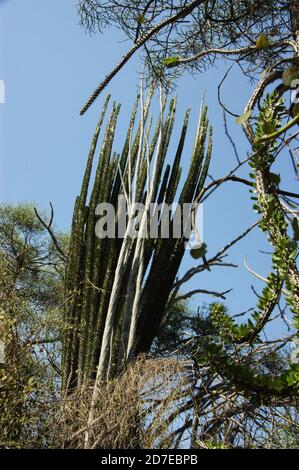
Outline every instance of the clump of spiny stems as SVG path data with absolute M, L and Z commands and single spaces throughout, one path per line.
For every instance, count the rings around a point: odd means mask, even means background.
M 99 384 L 119 375 L 129 361 L 138 355 L 149 351 L 163 319 L 166 305 L 185 251 L 185 239 L 183 235 L 179 238 L 173 237 L 174 215 L 170 217 L 169 238 L 161 238 L 162 217 L 159 217 L 158 237 L 154 239 L 141 237 L 147 222 L 145 217 L 141 217 L 138 237 L 132 238 L 128 230 L 123 238 L 97 238 L 95 231 L 97 219 L 95 213 L 97 205 L 102 202 L 108 202 L 118 209 L 118 197 L 123 194 L 129 206 L 128 229 L 133 223 L 135 202 L 142 202 L 147 210 L 151 203 L 172 203 L 177 200 L 181 207 L 185 203 L 193 203 L 200 193 L 207 175 L 212 149 L 211 131 L 207 118 L 207 109 L 202 106 L 189 169 L 185 178 L 181 182 L 181 162 L 189 118 L 190 109 L 186 112 L 176 148 L 170 145 L 175 120 L 176 100 L 172 98 L 168 105 L 160 90 L 160 109 L 158 121 L 155 126 L 150 111 L 152 91 L 144 101 L 142 91 L 133 109 L 125 141 L 120 155 L 112 151 L 120 105 L 114 104 L 107 123 L 100 151 L 93 184 L 91 185 L 91 172 L 100 132 L 107 109 L 109 96 L 106 101 L 92 142 L 80 194 L 77 198 L 74 210 L 71 237 L 65 277 L 66 291 L 65 328 L 62 350 L 62 378 L 64 390 L 73 389 L 95 379 L 95 402 Z M 139 100 L 141 110 L 139 123 L 135 126 Z M 178 192 L 179 183 L 182 189 Z

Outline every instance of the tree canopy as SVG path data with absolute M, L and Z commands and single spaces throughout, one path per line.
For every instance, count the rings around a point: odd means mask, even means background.
M 275 72 L 282 62 L 292 62 L 298 50 L 296 33 L 299 29 L 299 9 L 297 0 L 285 1 L 238 1 L 234 0 L 216 1 L 196 0 L 192 2 L 184 1 L 140 1 L 119 3 L 113 0 L 104 3 L 97 1 L 83 0 L 78 3 L 82 26 L 92 32 L 113 25 L 121 29 L 134 44 L 112 71 L 106 76 L 90 99 L 82 109 L 82 115 L 96 97 L 113 77 L 125 64 L 136 50 L 142 47 L 150 79 L 163 80 L 175 77 L 187 68 L 193 73 L 202 71 L 214 63 L 218 55 L 237 62 L 245 74 L 250 77 L 257 71 L 262 71 L 269 68 Z

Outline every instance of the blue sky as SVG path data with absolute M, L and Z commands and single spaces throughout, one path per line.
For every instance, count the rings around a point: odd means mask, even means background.
M 33 202 L 46 211 L 50 200 L 54 204 L 57 228 L 67 230 L 70 224 L 74 199 L 79 190 L 90 141 L 105 96 L 105 92 L 84 117 L 79 116 L 80 108 L 93 90 L 131 45 L 116 28 L 105 30 L 103 35 L 99 34 L 91 36 L 80 27 L 75 0 L 52 0 L 48 3 L 37 0 L 0 0 L 0 79 L 4 80 L 6 88 L 6 104 L 0 104 L 0 198 L 6 202 Z M 178 96 L 177 129 L 181 123 L 185 109 L 192 106 L 192 122 L 188 133 L 189 141 L 183 161 L 184 168 L 188 166 L 190 149 L 202 94 L 206 92 L 206 102 L 209 107 L 209 117 L 214 129 L 214 148 L 211 171 L 214 177 L 223 176 L 236 162 L 231 145 L 224 134 L 222 113 L 217 102 L 217 86 L 230 64 L 219 60 L 217 67 L 193 78 L 186 74 L 178 83 L 176 92 Z M 266 276 L 270 265 L 268 257 L 260 253 L 259 249 L 269 248 L 263 235 L 257 230 L 231 251 L 228 260 L 239 265 L 239 269 L 216 269 L 193 280 L 189 287 L 224 291 L 234 286 L 234 291 L 228 295 L 226 303 L 233 314 L 254 306 L 256 299 L 250 287 L 252 283 L 259 290 L 264 285 L 245 270 L 243 262 L 244 255 L 254 270 Z M 254 222 L 256 216 L 252 210 L 247 187 L 241 187 L 233 183 L 228 183 L 206 202 L 204 210 L 204 234 L 210 256 Z M 123 104 L 118 129 L 121 142 L 124 136 L 128 113 L 134 101 L 142 65 L 140 58 L 137 54 L 114 79 L 107 89 L 113 99 Z M 231 111 L 241 114 L 252 88 L 235 66 L 223 88 L 223 99 Z M 279 161 L 279 170 L 285 177 L 285 189 L 298 191 L 297 185 L 289 159 Z M 228 124 L 239 151 L 240 157 L 244 158 L 249 148 L 240 128 L 232 119 Z M 194 264 L 189 254 L 185 255 L 180 274 Z M 194 307 L 210 300 L 208 296 L 196 296 L 193 301 Z M 239 174 L 246 177 L 249 171 L 246 166 Z M 272 328 L 272 333 L 279 333 L 278 328 Z

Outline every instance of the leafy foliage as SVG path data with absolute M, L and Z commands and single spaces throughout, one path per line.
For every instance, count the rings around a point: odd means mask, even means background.
M 287 218 L 278 196 L 279 175 L 271 172 L 270 168 L 275 161 L 276 151 L 278 144 L 275 139 L 265 142 L 257 140 L 265 134 L 265 124 L 269 124 L 275 131 L 280 128 L 281 118 L 285 110 L 282 99 L 274 92 L 266 97 L 256 123 L 254 151 L 250 164 L 252 171 L 251 176 L 254 180 L 253 198 L 254 202 L 253 209 L 262 216 L 259 225 L 260 229 L 268 234 L 268 238 L 274 249 L 272 257 L 273 269 L 267 278 L 267 284 L 258 300 L 257 308 L 246 324 L 239 325 L 227 314 L 223 305 L 214 303 L 211 310 L 211 319 L 218 331 L 223 344 L 244 345 L 251 345 L 260 341 L 259 335 L 269 321 L 283 291 L 287 302 L 293 314 L 293 325 L 297 331 L 299 327 L 298 317 L 299 313 L 299 278 L 296 260 L 298 253 L 298 242 L 289 235 Z M 239 389 L 256 395 L 256 399 L 262 402 L 271 400 L 273 396 L 288 397 L 298 396 L 299 372 L 298 364 L 292 364 L 280 374 L 272 375 L 262 374 L 245 364 L 241 365 L 231 359 L 221 344 L 208 344 L 208 355 L 198 360 L 213 364 L 217 372 L 226 375 Z
M 26 447 L 43 446 L 46 440 L 47 422 L 57 395 L 59 381 L 58 366 L 59 344 L 62 326 L 61 316 L 63 297 L 63 271 L 64 267 L 43 227 L 37 219 L 31 205 L 20 205 L 16 206 L 2 205 L 0 209 L 0 293 L 0 338 L 4 347 L 4 363 L 0 365 L 0 406 L 2 411 L 0 417 L 0 446 L 15 447 Z M 67 236 L 59 236 L 67 244 Z

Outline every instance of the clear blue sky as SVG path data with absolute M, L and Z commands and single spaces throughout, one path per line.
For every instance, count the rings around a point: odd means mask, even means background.
M 90 141 L 105 94 L 96 103 L 84 117 L 79 117 L 79 110 L 91 92 L 131 45 L 117 29 L 106 30 L 103 35 L 89 36 L 79 25 L 75 0 L 53 0 L 47 2 L 38 0 L 0 0 L 0 78 L 6 82 L 6 104 L 0 104 L 0 199 L 6 202 L 33 202 L 47 211 L 49 200 L 54 204 L 57 228 L 65 231 L 69 229 L 74 199 L 79 190 Z M 186 75 L 179 81 L 177 89 L 178 104 L 177 125 L 182 120 L 183 112 L 187 107 L 192 106 L 192 125 L 189 132 L 189 142 L 192 142 L 201 97 L 206 91 L 206 102 L 209 107 L 209 117 L 214 129 L 214 148 L 211 171 L 214 177 L 221 177 L 236 163 L 232 148 L 224 134 L 222 114 L 217 101 L 217 86 L 230 64 L 219 60 L 217 68 L 193 78 Z M 244 255 L 253 269 L 266 277 L 269 266 L 269 257 L 259 253 L 259 249 L 269 248 L 263 235 L 256 231 L 231 251 L 228 260 L 239 265 L 239 269 L 213 269 L 213 273 L 206 273 L 193 280 L 189 287 L 224 291 L 234 286 L 234 291 L 228 295 L 226 304 L 234 314 L 253 306 L 256 299 L 250 288 L 251 283 L 259 289 L 264 285 L 248 273 L 243 264 Z M 230 182 L 205 203 L 204 234 L 210 256 L 255 221 L 255 214 L 251 209 L 248 188 Z M 139 73 L 142 68 L 141 58 L 136 55 L 106 89 L 115 100 L 122 102 L 122 111 L 118 128 L 121 138 L 126 129 L 127 111 L 131 108 L 139 82 Z M 223 97 L 228 107 L 240 115 L 252 88 L 236 67 L 224 87 Z M 285 187 L 294 191 L 298 190 L 289 158 L 279 162 L 280 172 L 285 176 Z M 249 148 L 240 128 L 230 119 L 229 126 L 239 150 L 240 157 L 244 158 Z M 186 254 L 180 273 L 194 264 L 189 254 Z M 195 296 L 193 302 L 195 306 L 212 299 L 206 296 Z M 189 159 L 188 146 L 183 163 L 187 167 Z M 249 171 L 247 166 L 239 174 L 246 177 Z M 273 328 L 272 333 L 279 333 L 278 328 Z

